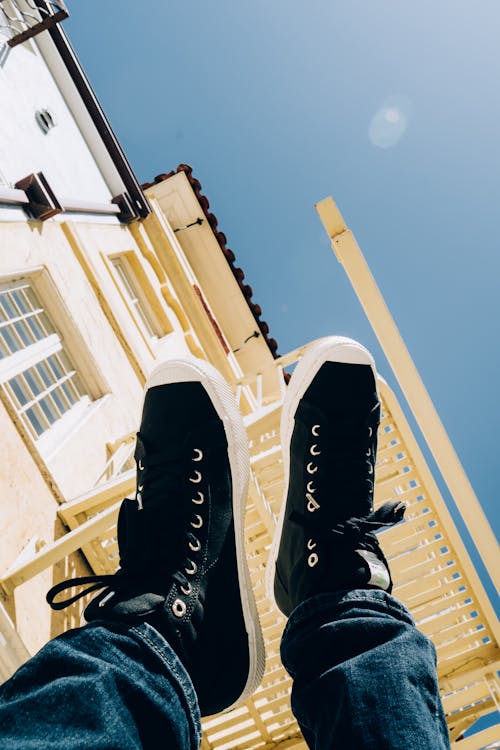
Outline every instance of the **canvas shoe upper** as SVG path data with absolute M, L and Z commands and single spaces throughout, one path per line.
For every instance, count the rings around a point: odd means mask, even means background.
M 243 521 L 248 482 L 248 454 L 246 434 L 236 405 L 227 385 L 213 367 L 197 359 L 169 361 L 158 366 L 147 382 L 141 425 L 136 444 L 137 484 L 135 497 L 123 500 L 118 518 L 119 569 L 113 576 L 90 576 L 58 584 L 48 594 L 49 605 L 60 609 L 88 592 L 103 589 L 87 607 L 84 614 L 87 621 L 105 620 L 129 623 L 148 622 L 162 634 L 181 658 L 194 683 L 202 715 L 209 715 L 232 707 L 254 691 L 262 677 L 264 665 L 263 642 L 243 546 Z M 64 588 L 87 583 L 87 589 L 62 602 L 54 600 Z
M 341 337 L 332 337 L 320 341 L 308 351 L 293 373 L 283 406 L 281 429 L 286 479 L 285 498 L 270 557 L 268 589 L 281 611 L 288 616 L 301 601 L 315 594 L 343 589 L 375 587 L 390 591 L 392 584 L 388 565 L 373 532 L 385 525 L 397 523 L 403 517 L 405 506 L 401 503 L 387 503 L 373 512 L 375 468 L 380 407 L 374 362 L 369 352 L 355 341 Z

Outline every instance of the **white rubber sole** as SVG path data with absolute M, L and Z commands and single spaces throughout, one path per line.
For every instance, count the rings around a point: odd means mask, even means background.
M 290 448 L 291 439 L 294 427 L 294 417 L 300 401 L 321 366 L 326 362 L 338 362 L 355 364 L 370 365 L 377 384 L 377 373 L 374 359 L 369 351 L 358 342 L 349 338 L 340 336 L 334 336 L 318 340 L 306 353 L 296 366 L 288 386 L 282 409 L 280 428 L 285 483 L 282 504 L 270 551 L 265 580 L 266 593 L 270 601 L 277 607 L 274 594 L 274 587 L 275 567 L 282 534 L 289 480 Z
M 244 518 L 248 493 L 249 471 L 249 458 L 247 434 L 237 404 L 229 387 L 217 369 L 207 362 L 193 357 L 186 356 L 178 359 L 171 359 L 160 364 L 153 370 L 146 382 L 145 391 L 154 386 L 182 382 L 200 382 L 207 392 L 224 427 L 228 446 L 228 453 L 231 470 L 233 499 L 233 511 L 239 587 L 245 625 L 249 641 L 249 675 L 243 691 L 238 699 L 224 711 L 229 711 L 251 695 L 261 682 L 265 667 L 265 648 L 244 547 Z

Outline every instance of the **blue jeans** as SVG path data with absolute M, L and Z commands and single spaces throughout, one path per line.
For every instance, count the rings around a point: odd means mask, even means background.
M 407 610 L 391 596 L 379 590 L 357 590 L 318 595 L 302 603 L 292 614 L 282 639 L 282 661 L 293 678 L 292 709 L 312 750 L 344 749 L 383 750 L 441 750 L 449 747 L 448 735 L 437 687 L 434 646 L 416 629 Z M 4 750 L 134 750 L 138 749 L 197 750 L 201 736 L 200 717 L 192 681 L 168 643 L 148 624 L 128 628 L 98 622 L 68 632 L 50 642 L 0 688 L 0 747 Z
M 392 596 L 381 590 L 360 590 L 318 595 L 301 603 L 291 615 L 282 638 L 281 653 L 283 664 L 294 680 L 291 699 L 292 710 L 311 750 L 359 750 L 444 750 L 450 748 L 447 727 L 437 684 L 435 648 L 431 641 L 416 629 L 409 611 Z

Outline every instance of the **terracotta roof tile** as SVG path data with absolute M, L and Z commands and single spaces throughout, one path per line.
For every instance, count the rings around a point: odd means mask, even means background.
M 218 229 L 218 221 L 216 217 L 210 210 L 210 204 L 206 196 L 201 193 L 201 183 L 192 174 L 192 167 L 186 164 L 180 164 L 176 170 L 156 176 L 152 182 L 143 183 L 141 187 L 146 189 L 167 179 L 180 172 L 184 172 L 199 202 L 208 223 L 211 227 L 225 257 L 255 319 L 257 325 L 272 354 L 275 358 L 279 356 L 277 352 L 278 346 L 277 341 L 269 336 L 269 326 L 265 321 L 261 320 L 262 310 L 259 304 L 252 301 L 253 289 L 249 284 L 244 283 L 245 275 L 242 269 L 235 265 L 236 256 L 232 250 L 227 247 L 227 239 L 224 233 Z

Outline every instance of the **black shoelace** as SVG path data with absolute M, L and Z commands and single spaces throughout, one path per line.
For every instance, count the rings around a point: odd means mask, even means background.
M 402 502 L 387 501 L 377 509 L 362 517 L 352 517 L 331 526 L 320 513 L 307 517 L 303 514 L 293 511 L 290 515 L 289 520 L 301 526 L 317 540 L 331 540 L 333 534 L 336 542 L 355 547 L 361 544 L 370 546 L 375 545 L 377 551 L 381 550 L 374 532 L 384 527 L 395 525 L 403 519 L 407 506 Z
M 158 454 L 149 457 L 143 456 L 139 462 L 137 499 L 126 498 L 121 506 L 118 527 L 120 553 L 120 568 L 113 574 L 91 575 L 72 578 L 54 585 L 46 595 L 46 600 L 53 610 L 64 609 L 88 594 L 108 588 L 108 595 L 125 593 L 147 576 L 155 573 L 155 569 L 159 564 L 163 570 L 171 570 L 170 580 L 175 581 L 186 595 L 191 593 L 191 584 L 188 578 L 197 572 L 196 563 L 186 556 L 179 566 L 174 563 L 180 559 L 178 546 L 155 545 L 152 541 L 158 533 L 159 523 L 157 513 L 167 513 L 170 528 L 186 528 L 190 522 L 185 510 L 191 511 L 190 502 L 179 501 L 174 503 L 168 501 L 169 497 L 183 498 L 191 491 L 186 483 L 186 466 L 171 454 L 167 456 Z M 195 534 L 196 528 L 192 522 L 189 531 L 183 531 L 179 536 L 195 554 L 202 546 Z M 72 596 L 59 601 L 55 601 L 60 593 L 76 586 L 87 586 Z M 194 514 L 193 519 L 201 519 L 200 514 Z M 104 605 L 105 596 L 99 604 Z

